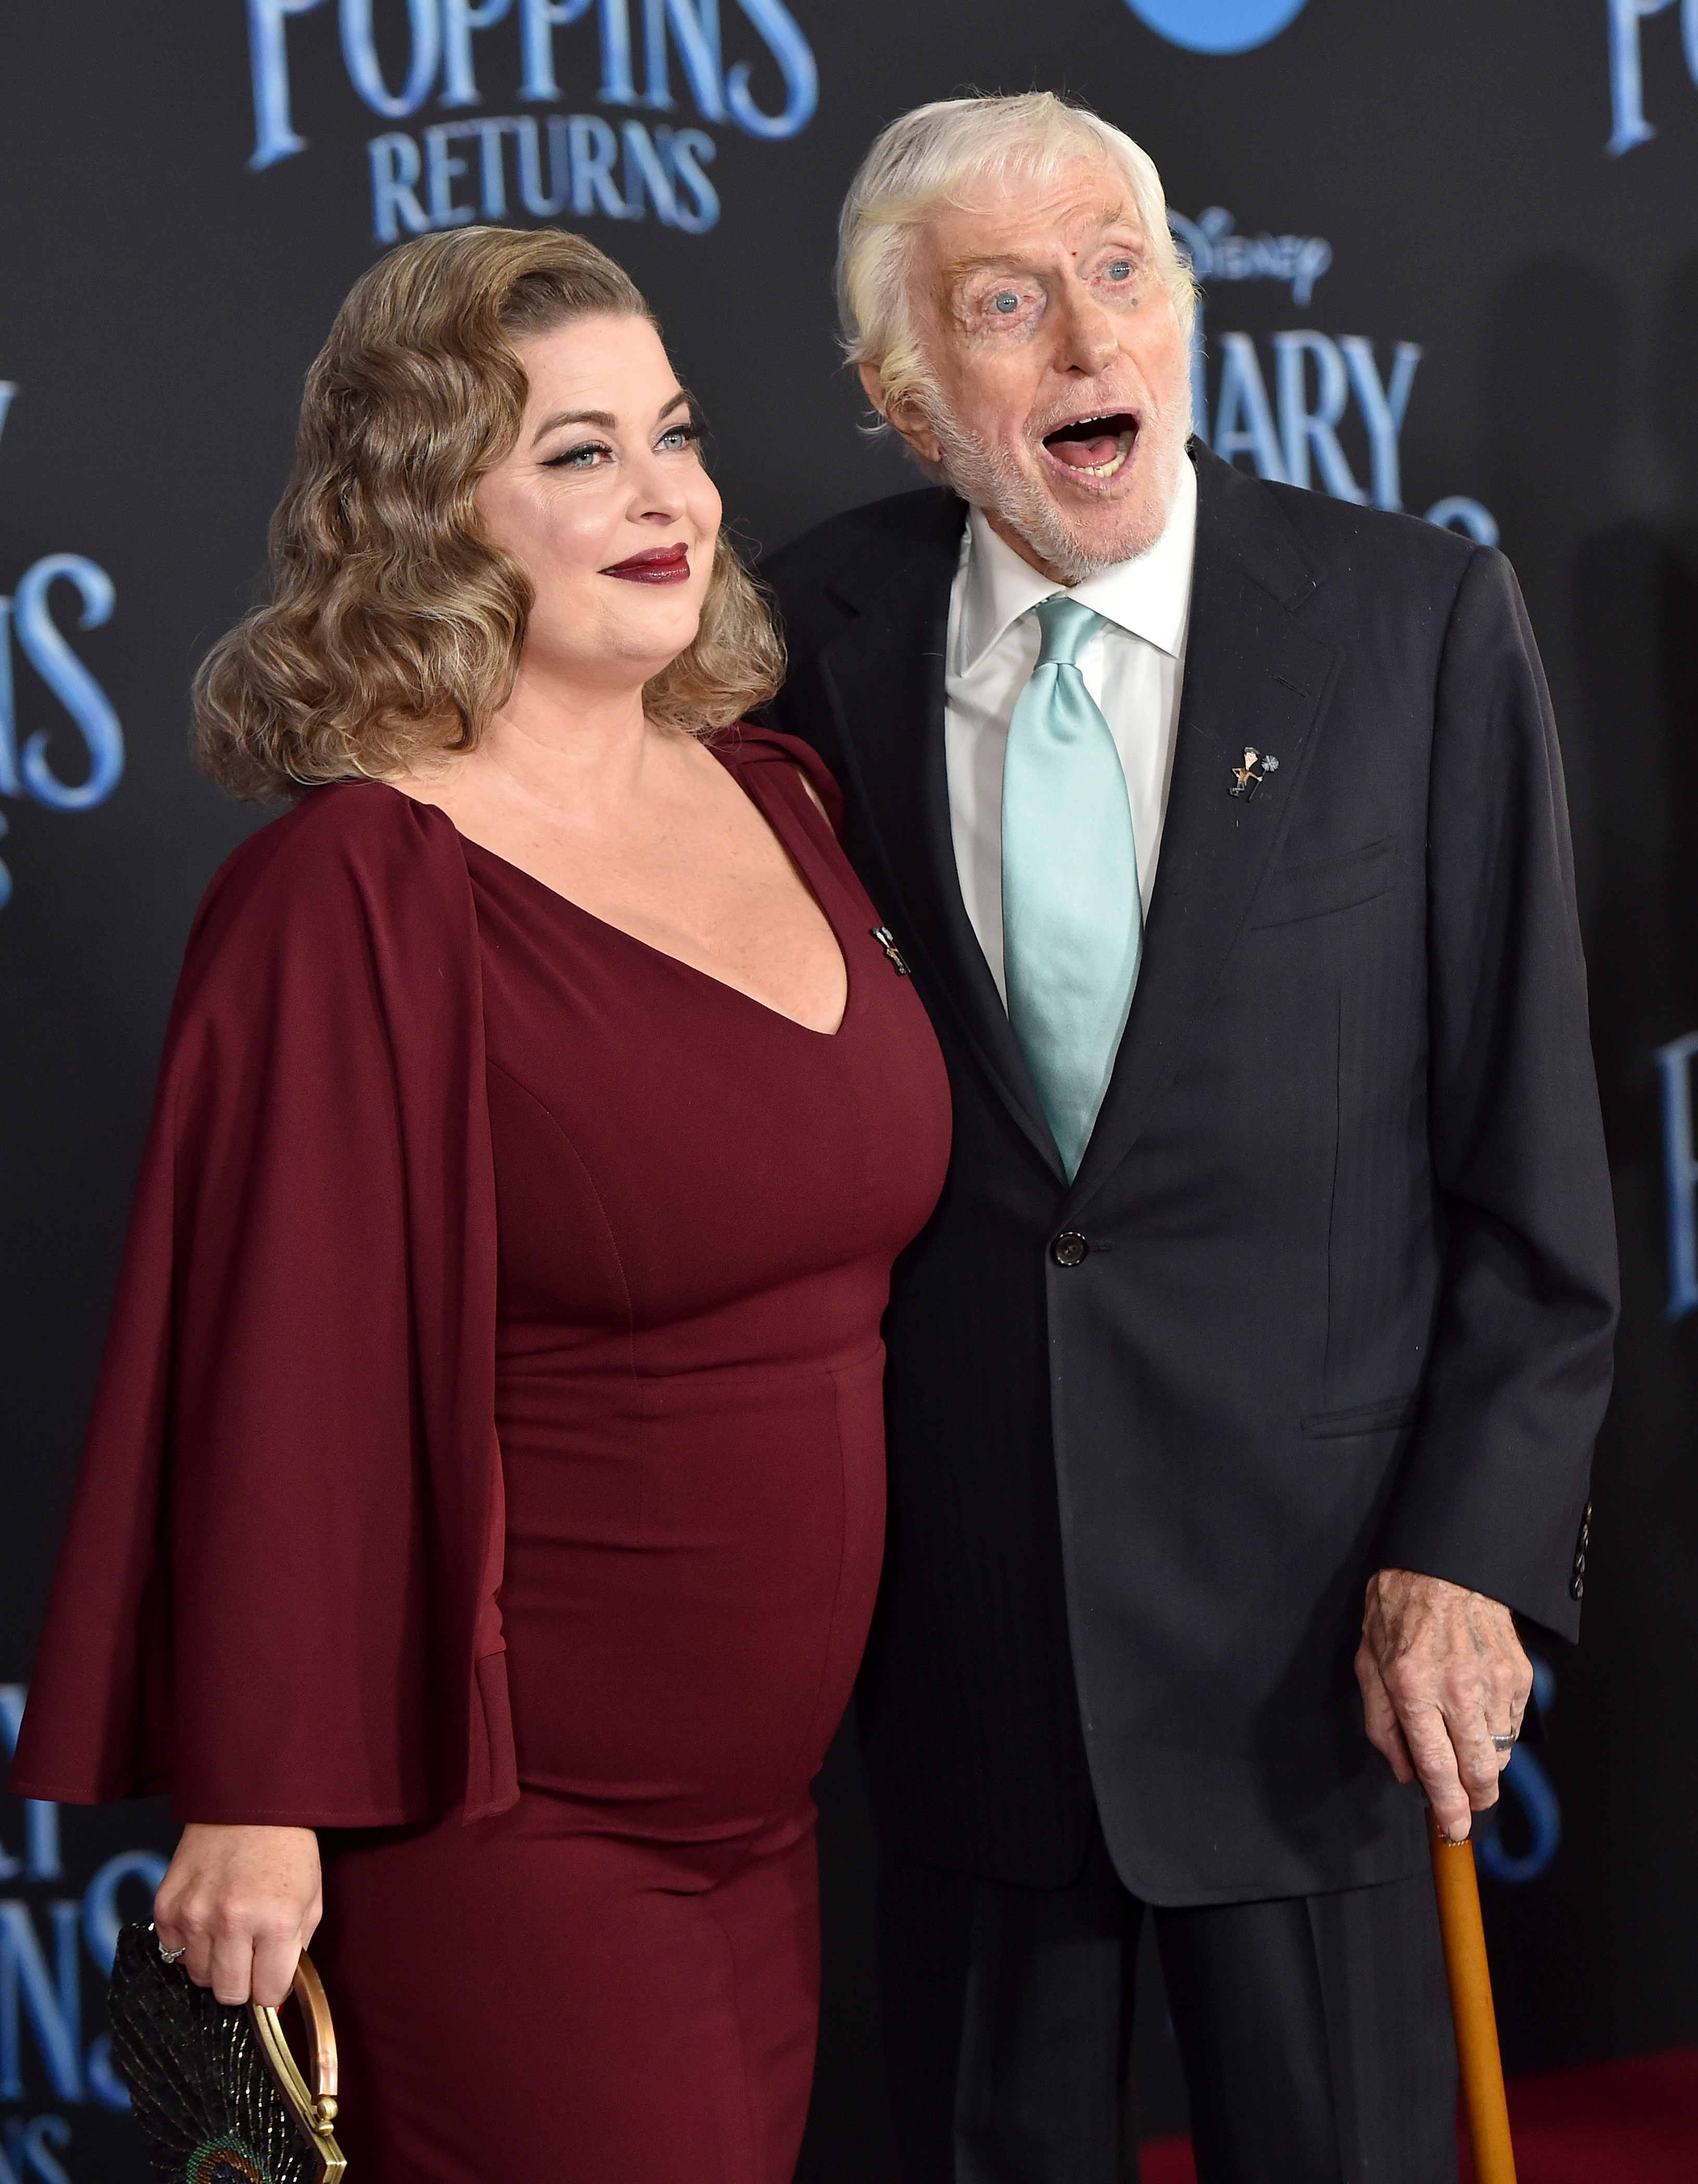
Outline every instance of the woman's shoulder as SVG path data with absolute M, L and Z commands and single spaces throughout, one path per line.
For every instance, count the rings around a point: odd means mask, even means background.
M 841 840 L 844 822 L 844 802 L 838 783 L 817 753 L 802 738 L 754 722 L 741 722 L 717 733 L 710 744 L 715 755 L 738 776 L 762 766 L 779 770 L 772 776 L 815 805 L 822 806 L 833 831 Z
M 261 827 L 235 850 L 214 875 L 201 905 L 200 919 L 261 900 L 276 910 L 305 915 L 349 906 L 362 898 L 429 885 L 433 867 L 458 852 L 457 837 L 445 814 L 380 781 L 348 781 L 314 788 L 290 810 Z
M 363 964 L 441 961 L 475 937 L 475 912 L 458 835 L 446 815 L 382 783 L 366 781 L 333 783 L 312 790 L 294 808 L 259 828 L 225 860 L 203 896 L 188 937 L 180 998 L 238 991 L 273 972 L 286 973 L 290 987 L 364 978 Z

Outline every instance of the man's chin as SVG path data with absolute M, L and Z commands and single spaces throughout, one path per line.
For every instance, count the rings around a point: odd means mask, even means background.
M 1047 489 L 1030 495 L 1018 509 L 1005 506 L 994 511 L 1026 542 L 1027 547 L 1071 584 L 1148 552 L 1162 535 L 1172 500 L 1172 490 L 1163 495 L 1139 480 L 1138 488 L 1112 500 L 1095 499 L 1082 506 L 1077 498 Z
M 945 417 L 933 423 L 944 451 L 943 471 L 949 482 L 1011 535 L 1027 558 L 1070 585 L 1148 551 L 1161 536 L 1172 504 L 1184 443 L 1170 430 L 1142 433 L 1126 474 L 1108 492 L 1070 485 L 1047 456 L 1035 461 L 1030 453 L 992 452 Z
M 1138 557 L 1155 545 L 1165 528 L 1168 510 L 1151 493 L 1140 493 L 1110 508 L 1083 513 L 1057 508 L 1058 526 L 1066 536 L 1076 555 L 1101 567 Z

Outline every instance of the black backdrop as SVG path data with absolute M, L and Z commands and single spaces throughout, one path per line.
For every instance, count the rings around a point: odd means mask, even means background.
M 1523 577 L 1556 697 L 1572 800 L 1627 1283 L 1617 1394 L 1601 1444 L 1585 1645 L 1543 1651 L 1552 1742 L 1518 1757 L 1504 1817 L 1484 1851 L 1501 2014 L 1511 2068 L 1637 2052 L 1698 2039 L 1692 1618 L 1683 1611 L 1698 1539 L 1698 1332 L 1688 1035 L 1698 1020 L 1698 3 L 1679 0 L 95 0 L 8 8 L 0 22 L 0 376 L 14 388 L 0 428 L 0 584 L 11 596 L 0 678 L 0 959 L 4 1439 L 0 1730 L 13 1733 L 94 1368 L 159 1037 L 187 925 L 206 880 L 255 816 L 221 802 L 187 760 L 185 688 L 200 650 L 252 599 L 303 372 L 344 291 L 388 236 L 487 214 L 530 223 L 548 204 L 621 258 L 653 299 L 715 428 L 714 462 L 746 538 L 773 547 L 824 514 L 909 482 L 894 454 L 860 437 L 855 387 L 836 362 L 828 278 L 838 197 L 872 132 L 905 107 L 966 86 L 1075 91 L 1151 149 L 1207 292 L 1200 382 L 1210 437 L 1242 464 L 1500 536 Z M 101 2043 L 101 1963 L 115 1918 L 142 1904 L 170 1830 L 152 1807 L 86 1814 L 6 1803 L 0 1823 L 0 2184 L 136 2176 Z M 816 2180 L 885 2173 L 866 1921 L 868 1854 L 853 1746 L 840 1739 L 823 1785 L 829 1968 L 820 2087 L 804 2170 Z M 1155 2010 L 1142 2061 L 1150 2129 L 1183 2120 Z

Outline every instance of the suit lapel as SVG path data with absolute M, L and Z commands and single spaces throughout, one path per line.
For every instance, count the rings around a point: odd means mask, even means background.
M 1258 483 L 1199 449 L 1199 521 L 1184 677 L 1169 798 L 1138 985 L 1108 1091 L 1065 1210 L 1068 1217 L 1080 1210 L 1127 1155 L 1177 1071 L 1199 1017 L 1215 990 L 1306 772 L 1337 655 L 1303 629 L 1294 615 L 1316 584 L 1272 499 Z M 1247 745 L 1276 755 L 1280 766 L 1249 800 L 1228 794 Z
M 832 587 L 857 613 L 856 619 L 821 651 L 817 666 L 837 722 L 851 794 L 865 818 L 888 883 L 878 894 L 902 948 L 913 951 L 929 1002 L 949 1010 L 1004 1103 L 1061 1184 L 1064 1178 L 1053 1138 L 961 897 L 950 826 L 944 734 L 945 656 L 950 590 L 958 566 L 965 511 L 953 495 L 938 494 L 935 510 L 905 554 L 849 571 Z

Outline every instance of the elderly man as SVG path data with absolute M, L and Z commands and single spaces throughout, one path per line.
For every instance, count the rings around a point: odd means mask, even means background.
M 1454 2069 L 1427 1866 L 1422 1791 L 1450 1838 L 1494 1801 L 1531 1683 L 1511 1610 L 1572 1635 L 1583 1587 L 1589 1456 L 1610 1382 L 1614 1256 L 1556 742 L 1525 612 L 1502 558 L 1428 525 L 1250 478 L 1188 440 L 1190 292 L 1145 154 L 1095 116 L 1037 96 L 947 101 L 903 117 L 875 145 L 845 204 L 839 285 L 850 351 L 872 404 L 937 486 L 827 522 L 772 563 L 793 663 L 777 718 L 822 751 L 848 792 L 850 850 L 938 1025 L 954 1084 L 955 1150 L 938 1213 L 899 1270 L 888 1323 L 891 1513 L 887 1578 L 860 1709 L 882 1841 L 885 2002 L 894 2103 L 909 2184 L 1107 2184 L 1119 2176 L 1131 1972 L 1142 1908 L 1152 1907 L 1205 2184 L 1451 2177 Z

